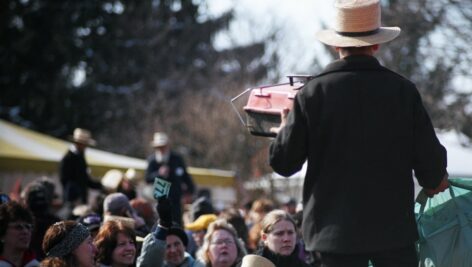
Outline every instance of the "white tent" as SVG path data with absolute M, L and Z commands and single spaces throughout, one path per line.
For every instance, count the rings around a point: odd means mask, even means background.
M 448 167 L 447 167 L 450 177 L 457 177 L 472 178 L 472 143 L 464 134 L 453 131 L 448 131 L 446 132 L 438 132 L 437 135 L 441 143 L 447 148 Z

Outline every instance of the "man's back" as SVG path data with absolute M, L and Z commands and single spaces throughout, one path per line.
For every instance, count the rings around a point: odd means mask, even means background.
M 356 253 L 394 248 L 411 244 L 417 237 L 413 211 L 413 187 L 412 172 L 414 168 L 422 185 L 434 184 L 444 176 L 445 152 L 436 139 L 431 123 L 422 105 L 420 97 L 414 85 L 406 79 L 382 67 L 373 56 L 350 56 L 329 65 L 326 69 L 299 92 L 287 124 L 271 147 L 271 164 L 276 171 L 286 175 L 295 172 L 307 158 L 308 166 L 304 187 L 304 234 L 308 249 L 341 253 Z

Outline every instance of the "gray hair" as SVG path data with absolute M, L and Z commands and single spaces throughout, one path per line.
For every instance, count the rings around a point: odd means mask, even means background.
M 235 262 L 241 261 L 243 257 L 247 254 L 243 241 L 239 238 L 237 233 L 234 227 L 225 220 L 223 219 L 218 219 L 210 224 L 208 228 L 207 232 L 204 237 L 204 241 L 202 247 L 198 250 L 197 254 L 197 258 L 204 262 L 205 266 L 212 266 L 208 255 L 212 237 L 214 233 L 218 230 L 224 230 L 231 234 L 234 239 L 237 250 L 237 256 Z

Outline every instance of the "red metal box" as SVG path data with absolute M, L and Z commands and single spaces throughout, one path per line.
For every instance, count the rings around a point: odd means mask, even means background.
M 306 82 L 310 80 L 313 76 L 301 75 L 289 75 L 289 83 L 284 83 L 257 87 L 248 89 L 238 96 L 232 99 L 232 101 L 244 94 L 250 92 L 247 104 L 243 108 L 246 114 L 246 122 L 243 122 L 251 134 L 258 136 L 275 136 L 275 134 L 270 132 L 270 127 L 279 127 L 281 120 L 280 115 L 281 111 L 285 108 L 291 109 L 293 105 L 293 100 L 299 89 L 303 87 Z

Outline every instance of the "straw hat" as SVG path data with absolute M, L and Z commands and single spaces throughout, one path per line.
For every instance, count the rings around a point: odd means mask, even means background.
M 194 222 L 187 224 L 185 224 L 185 229 L 190 230 L 195 232 L 196 231 L 206 230 L 208 227 L 210 223 L 214 222 L 217 218 L 218 217 L 214 214 L 206 214 L 199 216 Z
M 137 179 L 137 174 L 135 169 L 133 168 L 129 168 L 125 173 L 124 177 L 128 180 L 133 181 Z
M 105 174 L 101 180 L 101 183 L 104 188 L 111 191 L 116 191 L 119 185 L 124 177 L 124 173 L 119 170 L 115 169 L 109 169 Z
M 241 267 L 275 267 L 275 265 L 269 260 L 268 259 L 261 256 L 257 255 L 250 254 L 243 257 Z
M 95 140 L 91 138 L 91 134 L 90 131 L 84 129 L 78 128 L 76 128 L 73 133 L 73 136 L 70 137 L 70 140 L 74 142 L 84 144 L 90 146 L 94 146 L 96 145 L 96 141 Z
M 401 29 L 398 27 L 381 27 L 381 9 L 379 0 L 338 0 L 335 2 L 336 14 L 336 19 L 334 29 L 324 30 L 317 33 L 316 36 L 320 41 L 330 46 L 343 47 L 360 47 L 383 43 L 393 40 L 400 34 Z
M 153 139 L 152 143 L 151 143 L 153 147 L 159 147 L 167 145 L 169 140 L 167 134 L 166 134 L 162 132 L 158 132 L 154 133 Z

